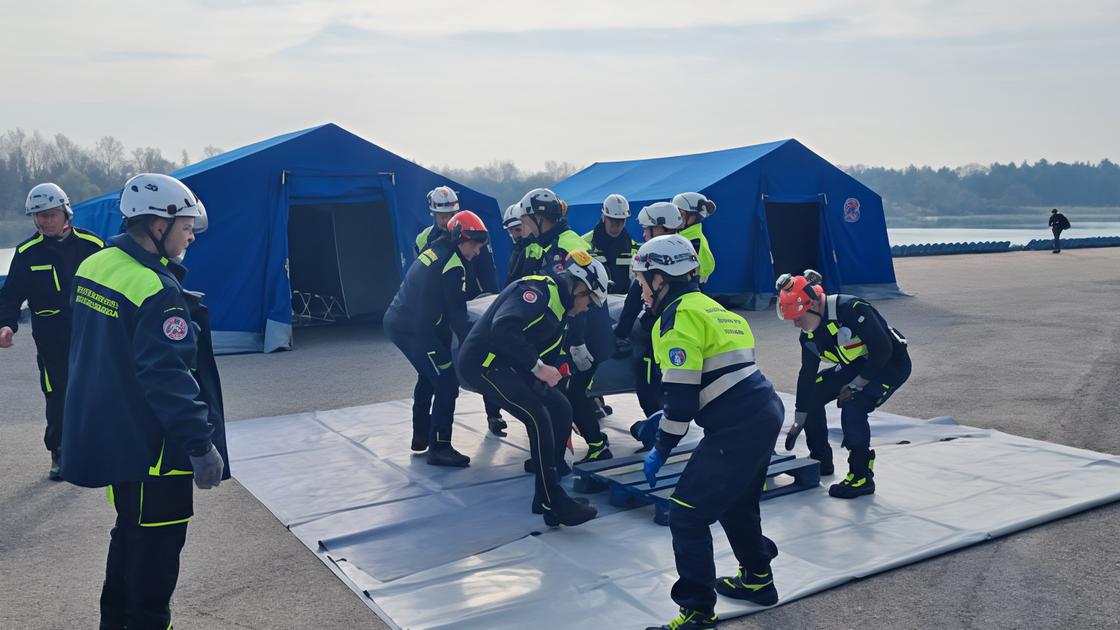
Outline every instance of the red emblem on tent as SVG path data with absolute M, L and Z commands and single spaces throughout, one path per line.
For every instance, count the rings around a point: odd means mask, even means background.
M 853 223 L 859 221 L 861 215 L 860 210 L 860 202 L 855 198 L 849 198 L 844 202 L 843 209 L 844 221 Z
M 538 298 L 537 294 L 531 290 L 526 290 L 523 294 L 523 300 L 527 303 L 531 304 L 536 302 Z
M 187 322 L 181 317 L 177 316 L 173 316 L 166 319 L 163 325 L 163 331 L 166 337 L 174 341 L 180 341 L 187 336 Z

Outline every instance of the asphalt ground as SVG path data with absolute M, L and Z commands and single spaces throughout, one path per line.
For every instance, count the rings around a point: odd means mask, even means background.
M 913 376 L 884 410 L 920 418 L 951 415 L 963 423 L 1107 453 L 1120 453 L 1116 389 L 1120 386 L 1120 248 L 955 256 L 896 259 L 898 283 L 914 297 L 877 302 L 876 307 L 909 338 L 914 367 Z M 724 628 L 1116 628 L 1120 622 L 1120 545 L 1120 506 L 1112 505 L 849 584 L 778 608 L 720 625 Z M 49 459 L 41 443 L 44 423 L 30 331 L 21 331 L 14 348 L 0 351 L 0 628 L 64 628 L 96 626 L 99 593 L 113 513 L 102 492 L 45 480 Z M 177 628 L 384 628 L 371 611 L 234 479 L 211 491 L 198 491 L 172 608 Z M 410 397 L 413 371 L 375 326 L 340 326 L 297 331 L 295 352 L 220 357 L 229 421 L 350 406 Z M 795 328 L 765 311 L 745 313 L 757 337 L 761 369 L 782 391 L 794 390 L 799 357 Z M 889 475 L 890 461 L 880 461 L 877 472 Z

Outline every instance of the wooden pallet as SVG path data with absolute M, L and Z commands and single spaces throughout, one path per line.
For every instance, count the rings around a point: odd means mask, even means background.
M 598 462 L 576 465 L 573 469 L 575 490 L 582 493 L 610 492 L 610 504 L 620 507 L 630 508 L 651 504 L 655 505 L 654 521 L 667 526 L 672 493 L 694 449 L 673 452 L 657 474 L 657 486 L 651 490 L 643 472 L 644 455 L 634 455 Z M 817 487 L 820 482 L 819 461 L 807 458 L 796 458 L 792 455 L 781 455 L 774 453 L 767 472 L 766 484 L 761 499 L 765 500 Z

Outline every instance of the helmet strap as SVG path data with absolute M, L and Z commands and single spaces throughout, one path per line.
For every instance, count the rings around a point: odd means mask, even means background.
M 175 220 L 174 217 L 165 219 L 168 223 L 166 228 L 162 236 L 157 238 L 153 232 L 151 226 L 153 220 L 157 218 L 163 219 L 165 217 L 156 217 L 149 214 L 149 218 L 145 225 L 145 231 L 147 235 L 152 242 L 161 258 L 168 259 L 172 258 L 167 254 L 166 247 L 166 242 L 171 232 Z

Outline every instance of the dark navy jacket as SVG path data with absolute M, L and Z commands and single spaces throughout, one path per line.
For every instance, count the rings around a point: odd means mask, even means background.
M 16 332 L 22 303 L 26 300 L 32 315 L 32 335 L 40 352 L 50 352 L 52 348 L 58 348 L 64 355 L 68 346 L 71 316 L 70 296 L 72 278 L 81 262 L 104 246 L 103 241 L 91 232 L 72 227 L 72 234 L 60 241 L 38 234 L 20 244 L 12 261 L 8 277 L 0 293 L 0 327 L 10 327 Z
M 473 260 L 465 261 L 466 291 L 468 301 L 484 293 L 494 294 L 498 292 L 497 272 L 491 245 L 487 243 Z M 419 254 L 430 247 L 448 233 L 433 225 L 427 227 L 419 233 L 416 239 L 414 253 Z
M 66 481 L 88 487 L 143 480 L 150 476 L 191 475 L 189 456 L 205 454 L 213 442 L 228 463 L 220 403 L 221 392 L 209 339 L 208 323 L 199 295 L 186 293 L 174 272 L 186 271 L 145 250 L 128 235 L 119 235 L 103 250 L 84 260 L 74 279 L 70 379 L 65 406 L 62 471 Z
M 467 296 L 464 262 L 460 256 L 458 247 L 447 238 L 436 239 L 429 249 L 423 250 L 409 268 L 401 285 L 387 310 L 384 322 L 386 328 L 414 335 L 436 335 L 450 344 L 449 333 L 453 331 L 461 343 L 470 329 L 466 306 Z
M 538 360 L 558 367 L 567 326 L 567 311 L 571 306 L 571 297 L 567 289 L 548 276 L 527 276 L 506 287 L 474 325 L 460 349 L 459 365 L 475 371 L 479 366 L 490 367 L 495 359 L 526 373 L 532 370 Z
M 826 297 L 820 325 L 812 332 L 802 332 L 799 338 L 802 348 L 802 362 L 797 385 L 796 410 L 806 412 L 822 359 L 837 366 L 852 366 L 862 378 L 872 382 L 888 364 L 907 353 L 906 338 L 898 331 L 890 327 L 878 311 L 866 300 L 852 295 L 834 294 Z

